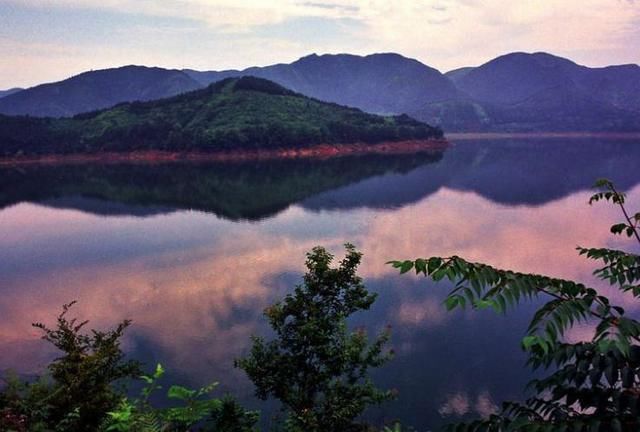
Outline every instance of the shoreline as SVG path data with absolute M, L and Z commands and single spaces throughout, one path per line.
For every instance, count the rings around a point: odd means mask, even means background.
M 302 148 L 293 149 L 241 150 L 210 152 L 179 152 L 152 150 L 146 150 L 126 152 L 118 152 L 59 154 L 53 154 L 38 156 L 8 157 L 0 157 L 0 167 L 6 167 L 28 165 L 60 165 L 94 163 L 122 163 L 145 164 L 189 162 L 230 162 L 289 159 L 324 159 L 354 155 L 377 154 L 407 154 L 428 151 L 439 151 L 451 146 L 446 139 L 432 140 L 411 140 L 373 144 L 360 143 L 346 144 L 323 144 Z
M 519 138 L 523 139 L 532 138 L 563 138 L 567 139 L 590 138 L 629 139 L 629 140 L 640 139 L 640 132 L 461 132 L 457 133 L 450 133 L 446 134 L 446 139 L 453 141 L 475 140 L 488 139 L 515 139 Z

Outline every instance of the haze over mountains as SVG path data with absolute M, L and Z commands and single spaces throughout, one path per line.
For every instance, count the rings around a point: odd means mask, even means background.
M 68 116 L 111 106 L 118 103 L 137 100 L 151 100 L 190 91 L 229 77 L 251 75 L 271 80 L 294 91 L 322 100 L 354 107 L 376 114 L 406 114 L 430 124 L 442 126 L 446 132 L 463 131 L 640 131 L 640 65 L 626 65 L 592 68 L 579 65 L 567 59 L 544 53 L 511 53 L 492 60 L 478 67 L 461 68 L 444 74 L 415 60 L 396 54 L 389 53 L 364 56 L 346 55 L 310 55 L 291 63 L 237 70 L 215 71 L 171 70 L 133 66 L 84 73 L 61 82 L 38 86 L 0 98 L 0 113 L 40 116 Z

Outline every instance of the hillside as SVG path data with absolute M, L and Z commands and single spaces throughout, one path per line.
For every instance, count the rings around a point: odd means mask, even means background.
M 0 99 L 0 113 L 59 117 L 106 108 L 122 102 L 163 98 L 200 88 L 225 79 L 249 75 L 268 79 L 294 91 L 320 100 L 358 108 L 370 113 L 387 115 L 404 114 L 452 132 L 517 131 L 640 131 L 640 65 L 626 65 L 591 68 L 579 65 L 571 60 L 545 53 L 517 53 L 503 55 L 477 67 L 466 67 L 442 73 L 415 60 L 391 53 L 362 56 L 344 54 L 332 55 L 309 55 L 289 64 L 279 64 L 242 70 L 204 71 L 186 70 L 181 71 L 130 66 L 122 68 L 87 72 L 64 81 L 31 88 Z
M 466 75 L 474 69 L 474 67 L 462 67 L 447 72 L 446 71 L 445 76 L 451 80 L 455 84 L 457 83 L 459 79 L 460 79 Z
M 376 54 L 364 57 L 349 55 L 310 55 L 292 63 L 237 71 L 205 72 L 185 71 L 193 78 L 205 83 L 244 73 L 266 78 L 305 94 L 319 99 L 356 107 L 375 113 L 405 113 L 415 118 L 451 131 L 639 131 L 640 125 L 640 67 L 636 65 L 611 66 L 604 68 L 588 68 L 563 58 L 544 53 L 511 53 L 492 60 L 478 67 L 463 67 L 444 74 L 417 61 L 394 54 Z
M 185 151 L 209 151 L 296 148 L 324 143 L 375 143 L 385 141 L 442 138 L 442 131 L 404 115 L 383 117 L 365 113 L 357 109 L 327 103 L 306 97 L 266 80 L 253 77 L 225 79 L 204 89 L 157 101 L 120 104 L 113 108 L 63 119 L 0 116 L 0 152 L 3 156 L 73 153 L 122 152 L 141 150 Z
M 425 105 L 423 110 L 408 113 L 421 120 L 440 125 L 450 131 L 640 131 L 640 67 L 636 65 L 611 66 L 603 68 L 591 68 L 579 65 L 567 59 L 544 53 L 511 53 L 492 60 L 478 67 L 454 70 L 446 74 L 464 95 L 457 100 Z
M 2 98 L 18 92 L 24 90 L 21 88 L 16 88 L 13 88 L 5 90 L 0 90 L 0 98 Z
M 125 66 L 125 67 L 86 72 L 59 82 L 40 85 L 0 98 L 0 114 L 13 115 L 27 115 L 43 117 L 63 117 L 110 107 L 122 102 L 155 100 L 172 96 L 200 88 L 200 84 L 181 71 L 137 66 Z
M 206 84 L 234 75 L 251 75 L 267 79 L 308 96 L 322 100 L 359 108 L 370 113 L 395 114 L 408 113 L 414 111 L 426 103 L 450 99 L 456 97 L 457 91 L 451 82 L 440 72 L 415 60 L 391 53 L 362 56 L 344 54 L 334 55 L 309 55 L 289 64 L 280 64 L 264 67 L 255 67 L 239 71 L 205 72 L 184 71 L 192 77 Z

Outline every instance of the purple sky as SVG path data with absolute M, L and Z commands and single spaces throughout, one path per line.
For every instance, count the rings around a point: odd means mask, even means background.
M 174 68 L 220 69 L 288 62 L 311 53 L 349 53 L 398 52 L 444 71 L 463 66 L 480 64 L 498 55 L 513 51 L 547 51 L 590 66 L 640 62 L 640 1 L 630 0 L 396 0 L 328 0 L 324 1 L 284 0 L 258 1 L 222 0 L 1 0 L 0 10 L 0 89 L 59 80 L 86 70 L 133 64 L 155 65 Z

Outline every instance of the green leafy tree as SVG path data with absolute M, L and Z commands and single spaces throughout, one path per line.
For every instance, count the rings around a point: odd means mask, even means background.
M 67 318 L 68 312 L 75 302 L 63 305 L 63 311 L 57 318 L 56 326 L 52 329 L 39 322 L 33 325 L 43 331 L 43 339 L 51 343 L 62 352 L 62 355 L 49 364 L 47 376 L 33 383 L 23 382 L 16 378 L 9 379 L 9 384 L 0 395 L 0 410 L 5 413 L 5 419 L 15 422 L 16 418 L 29 431 L 46 430 L 64 431 L 69 430 L 96 430 L 110 409 L 115 408 L 121 397 L 121 393 L 114 385 L 117 381 L 139 375 L 139 362 L 125 360 L 119 341 L 130 322 L 124 321 L 114 329 L 105 332 L 92 329 L 90 333 L 82 333 L 87 321 L 80 322 L 75 318 Z
M 444 301 L 448 310 L 469 306 L 476 309 L 489 308 L 502 313 L 524 300 L 547 299 L 534 315 L 522 344 L 529 357 L 528 363 L 535 369 L 541 367 L 549 371 L 548 377 L 530 382 L 532 394 L 524 403 L 505 402 L 501 411 L 487 419 L 450 426 L 453 431 L 533 431 L 628 432 L 640 430 L 640 323 L 598 291 L 581 283 L 542 275 L 513 272 L 452 256 L 390 262 L 403 273 L 413 270 L 436 281 L 446 279 L 456 283 Z M 578 247 L 578 253 L 602 264 L 593 274 L 611 285 L 636 297 L 640 296 L 640 256 L 620 250 Z M 588 202 L 607 201 L 621 208 L 625 220 L 611 227 L 611 233 L 624 235 L 639 241 L 640 212 L 631 216 L 625 205 L 625 196 L 608 180 L 599 180 L 596 184 L 598 191 Z M 577 323 L 594 323 L 594 336 L 587 342 L 569 343 L 564 339 L 565 332 Z
M 308 270 L 304 277 L 304 283 L 296 287 L 294 292 L 266 310 L 265 315 L 277 336 L 269 342 L 255 336 L 250 354 L 245 358 L 236 361 L 237 366 L 245 371 L 256 387 L 256 395 L 262 399 L 272 396 L 281 401 L 288 412 L 288 430 L 309 432 L 346 431 L 360 429 L 355 420 L 370 404 L 376 404 L 391 398 L 391 393 L 377 389 L 368 377 L 369 369 L 382 366 L 392 354 L 385 352 L 385 345 L 389 338 L 388 331 L 378 336 L 372 343 L 368 342 L 366 333 L 362 330 L 348 332 L 346 319 L 356 312 L 369 309 L 376 299 L 376 295 L 368 292 L 356 271 L 362 256 L 352 245 L 347 244 L 345 257 L 338 268 L 331 268 L 333 256 L 321 247 L 317 247 L 307 254 L 306 266 Z

